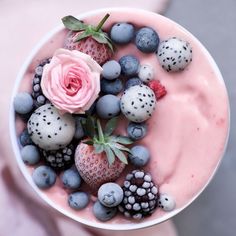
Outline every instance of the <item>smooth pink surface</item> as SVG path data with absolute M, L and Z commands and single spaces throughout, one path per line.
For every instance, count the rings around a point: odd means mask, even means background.
M 176 36 L 187 41 L 192 45 L 193 51 L 193 61 L 185 71 L 173 74 L 165 72 L 159 65 L 155 54 L 145 55 L 139 52 L 134 45 L 130 45 L 121 47 L 116 55 L 117 59 L 128 53 L 136 55 L 142 63 L 152 64 L 155 69 L 156 79 L 159 79 L 166 87 L 168 92 L 166 96 L 158 102 L 156 111 L 153 116 L 148 122 L 149 131 L 147 137 L 140 142 L 145 145 L 150 149 L 151 155 L 151 161 L 148 168 L 156 182 L 160 187 L 160 192 L 170 194 L 175 198 L 177 205 L 177 210 L 182 208 L 192 200 L 204 187 L 212 175 L 221 158 L 223 153 L 228 131 L 228 103 L 227 94 L 223 83 L 220 79 L 219 75 L 196 40 L 184 30 L 164 18 L 151 15 L 143 15 L 142 17 L 137 13 L 127 12 L 130 14 L 122 14 L 122 21 L 135 22 L 136 26 L 149 25 L 155 28 L 159 33 L 161 39 L 166 39 L 173 36 Z M 74 216 L 86 220 L 98 222 L 91 213 L 91 206 L 82 211 L 76 212 L 70 209 L 67 204 L 67 194 L 61 187 L 60 180 L 58 184 L 47 191 L 45 193 L 51 200 Z M 32 77 L 32 69 L 37 62 L 54 51 L 57 47 L 61 47 L 66 32 L 63 31 L 56 34 L 54 38 L 47 42 L 35 57 L 24 79 L 23 87 L 21 89 L 25 89 L 25 84 L 29 84 Z M 127 220 L 122 217 L 117 217 L 105 224 L 128 224 L 126 223 L 136 224 L 135 222 Z M 169 216 L 158 209 L 152 216 L 142 222 L 147 222 L 154 219 Z M 106 25 L 107 28 L 120 18 L 121 12 L 116 13 L 112 12 L 109 20 Z M 90 23 L 97 22 L 103 15 L 103 13 L 97 16 L 92 16 L 87 19 Z
M 129 6 L 138 7 L 159 12 L 164 10 L 167 0 L 151 0 L 147 1 L 139 0 L 135 1 L 131 0 L 123 0 L 117 1 L 103 0 L 96 2 L 92 0 L 83 1 L 75 0 L 66 1 L 48 0 L 37 1 L 33 0 L 2 0 L 0 3 L 0 16 L 1 35 L 0 46 L 1 56 L 0 60 L 1 64 L 1 74 L 0 97 L 1 106 L 0 115 L 0 132 L 2 136 L 0 143 L 0 174 L 1 172 L 0 185 L 1 194 L 0 201 L 0 235 L 8 235 L 21 236 L 26 235 L 45 236 L 78 235 L 82 236 L 97 235 L 124 235 L 124 233 L 105 231 L 94 231 L 90 229 L 85 229 L 79 224 L 64 217 L 49 207 L 33 192 L 31 187 L 27 183 L 20 172 L 15 160 L 11 147 L 10 142 L 8 126 L 8 115 L 10 98 L 16 77 L 21 65 L 35 44 L 50 30 L 58 24 L 60 18 L 68 14 L 77 15 L 82 12 L 100 7 L 123 6 Z M 170 221 L 152 228 L 137 231 L 129 232 L 128 235 L 156 235 L 157 231 L 159 236 L 172 236 L 176 235 L 174 228 Z

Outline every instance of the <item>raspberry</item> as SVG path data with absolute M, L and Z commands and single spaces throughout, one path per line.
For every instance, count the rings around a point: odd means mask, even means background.
M 151 215 L 154 211 L 158 204 L 158 199 L 159 197 L 158 192 L 158 188 L 154 184 L 150 175 L 141 170 L 134 170 L 126 176 L 126 181 L 125 179 L 123 188 L 124 192 L 124 197 L 122 202 L 118 207 L 120 211 L 127 217 L 131 217 L 138 220 L 142 219 L 143 217 Z
M 159 80 L 153 80 L 149 82 L 148 85 L 154 92 L 157 100 L 163 97 L 167 94 L 167 92 L 165 88 L 166 87 L 162 85 Z

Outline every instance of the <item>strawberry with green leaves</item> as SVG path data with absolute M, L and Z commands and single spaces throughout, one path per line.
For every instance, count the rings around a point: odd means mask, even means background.
M 113 47 L 112 42 L 108 35 L 103 30 L 102 32 L 102 27 L 109 16 L 107 13 L 104 18 L 101 20 L 97 26 L 89 25 L 85 24 L 81 21 L 74 17 L 70 15 L 63 18 L 62 17 L 62 21 L 65 27 L 70 30 L 65 41 L 64 48 L 71 50 L 77 50 L 87 54 L 91 56 L 97 63 L 101 65 L 111 58 L 113 53 Z
M 89 138 L 81 142 L 77 147 L 75 155 L 75 163 L 78 170 L 81 176 L 88 185 L 93 189 L 97 189 L 104 183 L 116 180 L 120 175 L 124 169 L 126 164 L 128 164 L 126 154 L 130 152 L 129 148 L 125 146 L 131 144 L 132 142 L 128 137 L 112 135 L 117 125 L 117 117 L 114 118 L 108 121 L 103 132 L 99 119 L 95 120 L 91 117 L 87 119 L 84 129 L 89 137 Z

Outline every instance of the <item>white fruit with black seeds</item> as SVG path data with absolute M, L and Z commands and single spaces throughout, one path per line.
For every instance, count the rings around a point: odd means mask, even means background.
M 143 64 L 145 65 L 141 65 L 139 69 L 138 76 L 142 82 L 143 81 L 145 83 L 147 83 L 154 79 L 154 70 L 152 66 L 147 64 Z
M 192 50 L 191 45 L 187 42 L 178 38 L 174 37 L 161 42 L 156 53 L 161 66 L 168 72 L 173 72 L 180 71 L 184 70 L 187 66 L 192 60 Z
M 175 205 L 175 201 L 173 197 L 167 194 L 160 194 L 158 202 L 158 206 L 163 210 L 168 212 L 174 210 L 176 203 Z
M 73 138 L 75 131 L 75 121 L 71 114 L 67 114 L 61 115 L 57 109 L 53 105 L 49 104 L 45 104 L 34 111 L 29 120 L 27 125 L 28 131 L 33 142 L 41 148 L 45 150 L 57 150 L 66 147 L 70 143 Z
M 124 92 L 121 98 L 121 109 L 122 113 L 126 116 L 126 118 L 134 122 L 140 123 L 150 118 L 152 115 L 155 109 L 156 103 L 155 95 L 153 91 L 148 86 L 144 85 L 137 85 L 131 87 Z

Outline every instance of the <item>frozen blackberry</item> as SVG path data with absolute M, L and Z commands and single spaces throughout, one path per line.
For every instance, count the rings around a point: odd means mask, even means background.
M 42 61 L 41 61 L 35 69 L 35 74 L 33 79 L 32 90 L 32 96 L 34 100 L 34 104 L 35 108 L 37 108 L 43 105 L 47 102 L 48 102 L 47 98 L 43 95 L 41 88 L 41 84 L 40 86 L 43 71 L 43 67 L 50 62 L 51 59 L 49 58 L 50 59 L 46 59 Z
M 74 164 L 74 156 L 75 148 L 74 144 L 70 144 L 66 147 L 58 150 L 52 151 L 51 149 L 50 151 L 42 150 L 42 153 L 47 165 L 59 172 L 63 170 L 68 169 Z
M 127 217 L 131 217 L 134 219 L 139 220 L 144 217 L 152 214 L 158 205 L 158 200 L 159 196 L 158 191 L 158 187 L 152 182 L 152 178 L 150 174 L 146 173 L 142 170 L 134 170 L 126 176 L 124 183 L 123 189 L 124 193 L 124 197 L 122 202 L 118 207 L 120 211 Z

